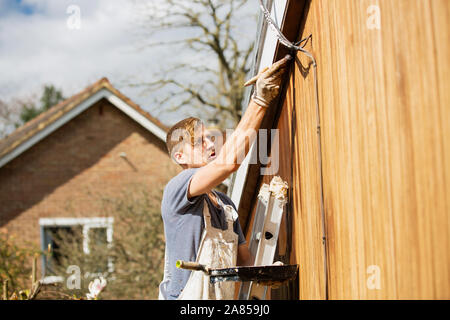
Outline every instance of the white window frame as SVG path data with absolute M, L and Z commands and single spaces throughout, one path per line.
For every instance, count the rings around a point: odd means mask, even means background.
M 42 231 L 44 227 L 61 227 L 80 226 L 82 227 L 83 247 L 83 251 L 86 255 L 90 253 L 89 244 L 89 230 L 92 228 L 106 228 L 107 246 L 111 247 L 113 239 L 113 229 L 114 217 L 92 217 L 90 218 L 39 218 L 39 225 Z M 43 278 L 43 282 L 46 283 L 63 282 L 63 276 L 46 276 Z M 114 265 L 112 259 L 108 257 L 108 272 L 114 272 Z M 45 266 L 43 262 L 43 273 Z M 42 241 L 41 246 L 45 245 Z M 47 248 L 43 248 L 44 251 Z

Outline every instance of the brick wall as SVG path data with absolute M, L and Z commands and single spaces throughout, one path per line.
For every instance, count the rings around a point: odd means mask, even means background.
M 103 216 L 98 199 L 99 194 L 105 197 L 116 197 L 121 195 L 124 188 L 130 185 L 142 184 L 149 189 L 163 187 L 180 169 L 169 159 L 163 142 L 133 120 L 103 99 L 0 169 L 0 229 L 6 229 L 8 233 L 14 234 L 23 242 L 30 242 L 36 247 L 40 248 L 40 237 L 39 218 L 62 217 L 93 217 Z M 126 153 L 126 158 L 120 157 L 121 152 Z

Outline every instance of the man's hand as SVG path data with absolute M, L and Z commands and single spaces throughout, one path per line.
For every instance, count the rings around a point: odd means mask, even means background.
M 263 107 L 268 107 L 277 96 L 278 95 L 283 75 L 288 64 L 288 61 L 292 59 L 292 56 L 287 55 L 282 59 L 275 63 L 266 71 L 260 74 L 257 79 L 254 91 L 252 98 L 254 102 Z

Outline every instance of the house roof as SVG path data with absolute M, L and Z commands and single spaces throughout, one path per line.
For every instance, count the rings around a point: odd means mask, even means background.
M 29 121 L 4 138 L 0 140 L 0 167 L 1 167 L 77 115 L 88 108 L 101 99 L 104 98 L 149 130 L 159 138 L 164 141 L 168 127 L 152 116 L 118 90 L 112 86 L 108 79 L 104 77 L 80 92 L 61 102 Z

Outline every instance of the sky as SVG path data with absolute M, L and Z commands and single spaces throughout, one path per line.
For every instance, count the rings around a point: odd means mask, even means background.
M 134 0 L 0 0 L 0 98 L 4 101 L 14 98 L 28 97 L 34 94 L 39 97 L 45 84 L 52 84 L 61 89 L 65 97 L 69 97 L 103 77 L 107 77 L 114 86 L 153 115 L 158 107 L 149 105 L 150 97 L 141 94 L 142 90 L 128 85 L 132 79 L 151 81 L 152 71 L 174 59 L 181 61 L 188 61 L 193 57 L 183 56 L 183 52 L 171 53 L 162 49 L 139 49 L 145 40 L 136 22 L 143 18 Z M 179 120 L 180 114 L 170 114 L 161 112 L 157 116 L 167 125 Z M 179 31 L 155 35 L 166 40 L 179 35 Z M 256 36 L 256 22 L 246 28 L 251 38 Z M 258 1 L 253 0 L 248 9 L 254 13 Z

